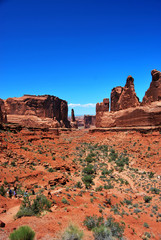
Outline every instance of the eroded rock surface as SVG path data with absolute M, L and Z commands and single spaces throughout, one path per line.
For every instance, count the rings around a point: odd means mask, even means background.
M 160 101 L 161 99 L 161 72 L 154 69 L 154 70 L 151 71 L 152 79 L 152 81 L 149 88 L 146 92 L 142 102 L 142 105 L 146 105 L 152 102 L 156 101 Z
M 103 103 L 96 105 L 96 127 L 102 127 L 106 128 L 113 127 L 148 126 L 156 126 L 161 125 L 161 72 L 156 70 L 151 71 L 152 77 L 152 81 L 149 88 L 145 94 L 144 98 L 142 103 L 140 104 L 138 97 L 136 95 L 134 87 L 134 80 L 132 76 L 128 76 L 125 87 L 117 87 L 112 89 L 111 96 L 111 112 L 107 109 L 103 108 Z
M 126 85 L 124 87 L 120 87 L 120 86 L 113 89 L 111 93 L 111 111 L 116 111 L 129 108 L 130 107 L 135 107 L 140 105 L 138 97 L 136 95 L 134 87 L 134 78 L 133 80 L 132 76 L 128 76 L 127 80 L 126 81 Z
M 75 118 L 74 109 L 72 109 L 71 112 L 71 123 L 70 124 L 72 128 L 78 128 L 78 126 L 77 122 Z
M 7 115 L 5 109 L 4 102 L 1 98 L 0 100 L 0 123 L 6 123 L 7 121 Z
M 48 118 L 53 120 L 54 122 L 50 123 L 51 126 L 56 124 L 57 126 L 61 123 L 64 127 L 70 127 L 70 124 L 68 120 L 68 107 L 67 102 L 54 96 L 46 95 L 37 96 L 33 95 L 24 95 L 23 97 L 15 98 L 8 98 L 8 99 L 4 101 L 5 107 L 7 114 L 8 115 L 11 122 L 18 121 L 18 118 L 15 117 L 19 115 L 22 122 L 23 120 L 24 126 L 26 121 L 29 125 L 29 121 L 32 126 L 31 121 L 35 121 L 37 124 L 37 120 L 41 119 L 43 120 L 42 124 L 46 124 L 44 120 Z

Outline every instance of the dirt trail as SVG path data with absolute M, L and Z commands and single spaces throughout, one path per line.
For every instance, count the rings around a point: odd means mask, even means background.
M 16 205 L 18 206 L 15 206 L 9 209 L 7 212 L 0 215 L 0 220 L 4 222 L 6 224 L 7 224 L 13 221 L 14 217 L 17 213 L 20 207 L 20 205 Z

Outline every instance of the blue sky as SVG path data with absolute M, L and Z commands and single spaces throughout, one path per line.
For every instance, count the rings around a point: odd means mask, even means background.
M 135 88 L 137 95 L 141 100 L 151 81 L 151 70 L 156 69 L 161 70 L 161 13 L 160 15 L 161 4 L 160 0 L 147 1 L 139 0 L 109 0 L 19 0 L 0 0 L 0 94 L 0 98 L 5 99 L 9 97 L 19 97 L 25 94 L 49 94 L 57 96 L 68 101 L 69 105 L 69 111 L 73 105 L 76 115 L 87 114 L 95 114 L 95 109 L 94 104 L 102 101 L 103 98 L 110 97 L 111 89 L 116 86 L 124 86 L 128 75 L 132 75 L 134 78 Z

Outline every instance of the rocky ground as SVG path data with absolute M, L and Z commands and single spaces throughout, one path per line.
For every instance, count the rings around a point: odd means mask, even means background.
M 161 239 L 161 133 L 157 131 L 146 133 L 142 133 L 133 131 L 113 132 L 95 132 L 91 133 L 86 130 L 60 131 L 59 134 L 52 130 L 48 131 L 21 129 L 23 130 L 13 132 L 9 130 L 0 132 L 0 184 L 6 190 L 11 187 L 17 186 L 17 191 L 18 197 L 10 199 L 7 192 L 5 196 L 0 196 L 0 220 L 6 224 L 4 228 L 0 228 L 0 239 L 8 239 L 10 233 L 15 229 L 22 225 L 29 225 L 36 233 L 36 239 L 60 239 L 61 234 L 71 222 L 84 231 L 84 239 L 94 239 L 92 231 L 88 230 L 84 222 L 87 216 L 99 215 L 105 219 L 111 216 L 124 227 L 124 239 Z M 24 191 L 28 190 L 28 194 L 31 195 L 31 189 L 34 189 L 36 195 L 43 194 L 51 201 L 52 205 L 50 211 L 44 211 L 38 216 L 26 216 L 19 218 L 15 217 L 23 201 Z M 48 197 L 49 190 L 53 198 Z M 30 201 L 36 196 L 30 195 Z

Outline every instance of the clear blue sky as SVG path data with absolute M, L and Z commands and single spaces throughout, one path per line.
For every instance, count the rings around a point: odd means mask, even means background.
M 71 0 L 0 0 L 0 98 L 5 99 L 9 97 L 18 97 L 24 94 L 49 94 L 57 96 L 68 101 L 69 104 L 81 104 L 74 108 L 76 114 L 95 114 L 95 108 L 84 104 L 101 102 L 103 98 L 110 97 L 110 93 L 112 88 L 119 85 L 124 86 L 128 75 L 132 75 L 134 79 L 136 93 L 141 100 L 151 81 L 151 69 L 156 69 L 161 70 L 161 0 L 152 0 Z

